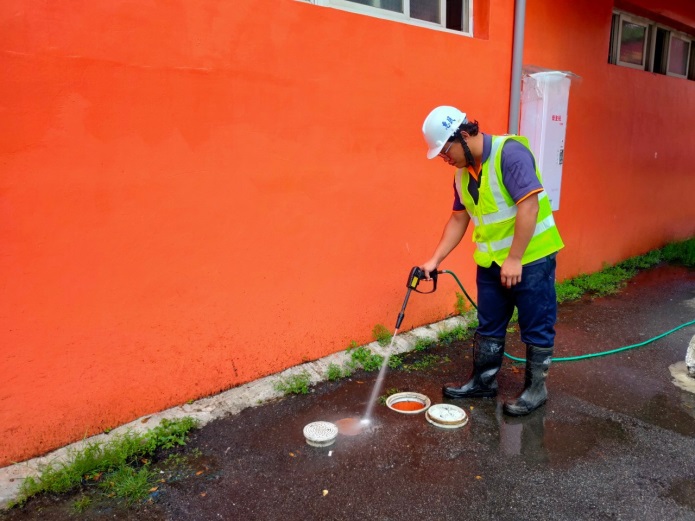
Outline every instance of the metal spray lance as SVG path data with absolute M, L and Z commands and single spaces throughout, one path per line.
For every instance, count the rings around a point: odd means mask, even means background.
M 397 319 L 396 327 L 389 346 L 389 352 L 394 343 L 399 328 L 404 318 L 404 313 L 411 291 L 415 291 L 419 293 L 433 293 L 436 289 L 436 285 L 438 272 L 434 271 L 430 273 L 430 277 L 434 284 L 431 291 L 424 292 L 417 289 L 420 282 L 426 278 L 424 270 L 417 267 L 413 267 L 410 272 L 406 285 L 407 291 L 402 307 Z M 364 418 L 359 422 L 362 424 L 369 424 L 371 420 L 371 412 L 377 396 L 382 384 L 388 363 L 389 353 L 385 357 L 375 383 Z

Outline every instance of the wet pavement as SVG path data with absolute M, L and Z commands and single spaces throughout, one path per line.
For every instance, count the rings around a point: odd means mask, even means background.
M 470 421 L 461 429 L 442 429 L 428 423 L 423 414 L 400 414 L 380 405 L 375 406 L 371 427 L 359 433 L 340 433 L 332 446 L 317 449 L 306 444 L 302 431 L 306 424 L 320 420 L 347 424 L 363 415 L 378 373 L 357 373 L 348 379 L 316 385 L 309 395 L 287 397 L 211 423 L 193 434 L 185 452 L 199 450 L 201 455 L 191 461 L 193 471 L 181 479 L 161 485 L 149 504 L 130 510 L 98 505 L 79 515 L 70 510 L 70 498 L 41 498 L 1 516 L 2 520 L 36 519 L 289 520 L 618 520 L 695 520 L 695 395 L 673 385 L 668 366 L 682 361 L 695 326 L 690 326 L 646 346 L 615 355 L 575 362 L 553 363 L 548 380 L 550 398 L 546 406 L 524 418 L 510 418 L 501 413 L 501 401 L 521 391 L 524 369 L 506 358 L 499 378 L 500 396 L 496 399 L 447 401 L 465 408 Z M 564 304 L 560 308 L 556 353 L 558 357 L 590 353 L 642 342 L 695 318 L 695 270 L 664 265 L 636 276 L 619 295 Z M 442 403 L 441 383 L 469 374 L 471 341 L 410 354 L 415 360 L 431 353 L 441 357 L 436 365 L 424 371 L 387 371 L 382 394 L 391 389 L 424 393 L 435 403 Z M 524 356 L 518 333 L 511 333 L 508 342 L 508 353 Z

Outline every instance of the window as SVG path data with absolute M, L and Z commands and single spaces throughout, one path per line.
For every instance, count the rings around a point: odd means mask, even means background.
M 692 60 L 695 55 L 693 43 L 695 39 L 691 36 L 644 18 L 617 11 L 615 11 L 612 20 L 608 62 L 614 64 L 682 78 L 695 79 L 695 65 Z
M 332 7 L 372 16 L 435 29 L 460 33 L 472 36 L 470 13 L 470 0 L 308 0 L 314 4 Z
M 671 32 L 668 53 L 668 65 L 666 69 L 666 74 L 685 78 L 687 76 L 690 54 L 691 41 L 675 34 Z
M 645 65 L 645 60 L 647 45 L 647 41 L 648 25 L 639 22 L 625 17 L 621 17 L 618 40 L 619 44 L 618 64 L 643 69 Z

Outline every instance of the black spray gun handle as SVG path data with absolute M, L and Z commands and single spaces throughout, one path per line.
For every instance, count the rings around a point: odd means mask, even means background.
M 407 288 L 407 292 L 401 309 L 397 319 L 396 330 L 399 329 L 404 318 L 404 314 L 411 291 L 415 291 L 422 294 L 428 294 L 436 291 L 437 281 L 437 277 L 440 272 L 434 270 L 429 274 L 433 284 L 433 288 L 429 291 L 421 291 L 417 289 L 419 282 L 426 279 L 425 271 L 416 266 L 412 268 L 409 274 L 406 286 Z
M 417 289 L 417 287 L 421 281 L 426 279 L 425 271 L 420 268 L 416 266 L 411 269 L 408 279 L 407 283 L 407 287 L 409 290 L 413 290 L 419 293 L 424 294 L 432 293 L 436 291 L 437 283 L 437 277 L 439 272 L 435 270 L 430 273 L 430 278 L 433 283 L 433 288 L 429 291 L 421 291 Z

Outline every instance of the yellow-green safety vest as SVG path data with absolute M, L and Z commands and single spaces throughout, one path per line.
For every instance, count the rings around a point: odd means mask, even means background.
M 521 143 L 530 150 L 528 140 L 520 136 L 507 135 L 503 136 L 492 136 L 492 144 L 490 156 L 482 165 L 478 201 L 477 205 L 466 188 L 469 174 L 466 169 L 459 169 L 455 175 L 455 184 L 459 197 L 475 226 L 472 238 L 476 246 L 474 257 L 475 262 L 482 267 L 489 267 L 494 262 L 501 266 L 509 253 L 513 238 L 516 219 L 517 207 L 504 184 L 501 168 L 502 145 L 508 140 L 512 139 Z M 522 257 L 522 266 L 558 251 L 564 246 L 554 221 L 547 194 L 544 190 L 538 194 L 539 209 L 535 231 Z M 542 185 L 542 178 L 536 161 L 536 175 Z M 467 180 L 464 186 L 463 179 Z

